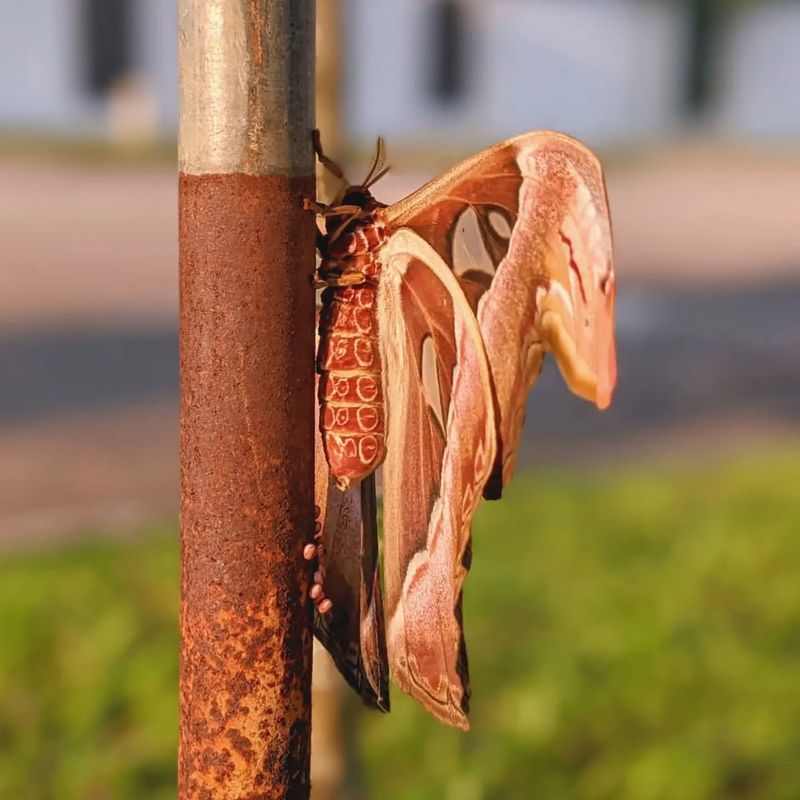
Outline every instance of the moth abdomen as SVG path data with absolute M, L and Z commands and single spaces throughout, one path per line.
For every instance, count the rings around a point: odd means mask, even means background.
M 369 279 L 358 286 L 329 288 L 326 292 L 318 360 L 320 376 L 319 397 L 322 412 L 320 420 L 325 452 L 331 472 L 342 488 L 365 477 L 381 464 L 385 456 L 385 418 L 376 309 L 377 283 Z

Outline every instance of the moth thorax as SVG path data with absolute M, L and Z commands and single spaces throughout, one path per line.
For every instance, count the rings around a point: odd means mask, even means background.
M 359 272 L 364 275 L 374 278 L 379 277 L 380 265 L 376 257 L 378 251 L 387 238 L 385 223 L 380 217 L 370 217 L 368 220 L 356 223 L 327 243 L 326 254 L 322 261 L 322 270 L 334 270 L 343 274 Z

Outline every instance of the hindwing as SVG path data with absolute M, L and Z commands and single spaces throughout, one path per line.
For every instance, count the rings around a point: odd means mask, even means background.
M 465 729 L 468 725 L 469 680 L 461 615 L 461 588 L 470 563 L 470 523 L 495 459 L 496 427 L 489 369 L 477 322 L 454 277 L 435 250 L 410 230 L 399 230 L 381 250 L 382 277 L 378 300 L 387 418 L 387 456 L 384 466 L 384 572 L 389 663 L 394 681 L 442 721 Z

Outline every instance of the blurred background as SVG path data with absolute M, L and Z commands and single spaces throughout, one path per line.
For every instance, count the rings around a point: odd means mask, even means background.
M 385 135 L 394 169 L 377 188 L 380 200 L 396 200 L 463 156 L 506 136 L 536 128 L 556 128 L 580 137 L 600 154 L 606 168 L 617 252 L 619 383 L 613 406 L 603 415 L 570 396 L 550 363 L 530 398 L 519 474 L 504 501 L 481 508 L 475 527 L 474 563 L 465 594 L 474 701 L 472 733 L 445 731 L 395 691 L 391 717 L 370 716 L 342 694 L 337 676 L 320 677 L 325 698 L 316 704 L 316 798 L 627 798 L 637 800 L 800 798 L 800 503 L 800 2 L 781 0 L 318 0 L 319 120 L 324 140 L 357 181 L 366 170 L 376 135 Z M 31 0 L 0 5 L 0 798 L 173 798 L 177 711 L 177 340 L 176 25 L 174 4 L 156 0 Z

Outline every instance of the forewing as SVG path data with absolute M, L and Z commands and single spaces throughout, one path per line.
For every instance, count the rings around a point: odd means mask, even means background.
M 554 132 L 534 132 L 506 141 L 482 151 L 385 211 L 392 227 L 408 227 L 429 242 L 454 273 L 477 315 L 490 365 L 498 412 L 499 456 L 496 479 L 508 484 L 514 469 L 527 395 L 540 373 L 544 351 L 553 352 L 570 390 L 604 408 L 609 404 L 617 376 L 613 328 L 615 284 L 608 208 L 602 170 L 596 158 L 582 143 Z M 499 494 L 499 485 L 489 486 L 488 494 Z
M 388 667 L 378 562 L 377 516 L 374 474 L 344 492 L 339 490 L 329 472 L 319 431 L 319 410 L 317 406 L 317 431 L 315 451 L 315 492 L 323 551 L 319 561 L 324 573 L 324 593 L 332 602 L 332 608 L 326 615 L 315 611 L 314 633 L 333 658 L 340 672 L 367 704 L 385 711 L 389 711 Z
M 446 724 L 468 728 L 469 681 L 461 615 L 461 589 L 470 561 L 470 522 L 495 458 L 496 432 L 489 370 L 476 319 L 453 275 L 433 249 L 409 229 L 395 233 L 381 251 L 382 277 L 378 301 L 381 346 L 387 414 L 387 456 L 384 466 L 384 568 L 388 649 L 391 673 L 397 684 Z

